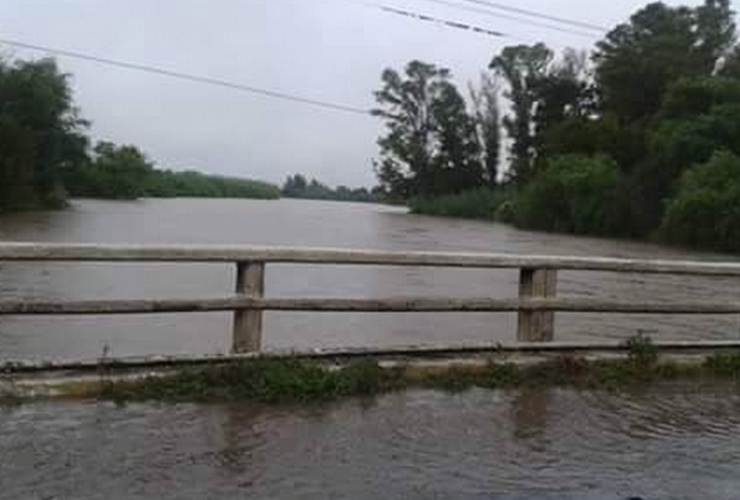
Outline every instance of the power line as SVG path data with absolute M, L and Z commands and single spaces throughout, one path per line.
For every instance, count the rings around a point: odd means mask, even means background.
M 0 39 L 0 44 L 20 48 L 46 52 L 54 54 L 116 67 L 139 71 L 222 87 L 284 100 L 301 103 L 333 110 L 365 115 L 371 115 L 370 110 L 358 107 L 303 97 L 292 94 L 236 83 L 225 80 L 180 72 L 142 64 L 111 59 L 73 51 L 42 46 L 14 40 Z
M 609 28 L 586 22 L 559 17 L 543 13 L 516 7 L 506 5 L 488 0 L 460 0 L 462 1 L 508 12 L 511 12 L 527 16 L 546 20 L 576 27 L 596 31 L 603 33 L 609 31 Z
M 434 22 L 443 26 L 472 31 L 481 34 L 498 37 L 519 38 L 506 33 L 458 22 L 438 18 L 428 15 L 385 5 L 358 0 L 344 0 L 345 2 L 412 18 L 418 20 Z M 473 12 L 486 15 L 491 17 L 510 20 L 524 24 L 536 26 L 591 39 L 592 41 L 597 35 L 574 30 L 525 18 L 518 16 L 509 15 L 493 11 L 479 7 L 470 6 L 453 2 L 448 0 L 424 0 L 433 3 L 443 5 L 459 9 L 464 11 Z
M 360 0 L 343 0 L 347 3 L 353 4 L 377 10 L 418 20 L 435 23 L 447 27 L 469 31 L 479 34 L 496 37 L 503 37 L 510 36 L 502 32 L 465 23 L 444 19 L 437 17 L 387 5 Z
M 492 17 L 509 20 L 524 24 L 540 27 L 587 38 L 594 39 L 597 35 L 593 33 L 587 33 L 582 31 L 578 31 L 526 18 L 519 16 L 509 15 L 493 11 L 485 8 L 472 6 L 458 3 L 446 0 L 423 0 L 432 3 L 451 7 L 470 12 L 486 15 Z
M 476 33 L 497 37 L 503 37 L 508 36 L 504 33 L 459 22 L 451 21 L 430 16 L 383 5 L 367 4 L 375 6 L 383 11 L 408 17 L 423 21 L 432 22 L 443 25 L 447 27 L 475 32 Z

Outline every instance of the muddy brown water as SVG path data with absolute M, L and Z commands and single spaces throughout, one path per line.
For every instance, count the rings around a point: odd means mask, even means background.
M 507 499 L 737 499 L 740 492 L 740 390 L 733 384 L 702 385 L 686 383 L 612 393 L 549 389 L 534 391 L 471 391 L 455 394 L 433 391 L 413 391 L 304 407 L 262 407 L 251 404 L 207 405 L 138 404 L 121 407 L 105 403 L 37 403 L 0 409 L 0 499 L 197 499 L 208 498 Z M 727 256 L 688 252 L 639 243 L 524 232 L 501 225 L 406 215 L 403 210 L 381 206 L 298 201 L 147 200 L 134 203 L 76 201 L 69 211 L 0 216 L 0 240 L 58 242 L 252 244 L 575 255 L 708 260 L 730 260 Z M 218 313 L 135 317 L 0 318 L 0 359 L 96 357 L 105 349 L 112 355 L 225 353 L 230 345 L 230 315 Z M 232 290 L 235 270 L 228 265 L 0 263 L 0 298 L 60 299 L 224 296 Z M 506 314 L 271 314 L 266 315 L 266 348 L 296 348 L 457 343 L 515 339 L 515 316 Z M 408 296 L 515 297 L 517 271 L 477 271 L 408 268 L 305 266 L 268 266 L 267 293 L 274 296 L 347 297 Z M 735 279 L 562 272 L 558 292 L 563 296 L 664 301 L 736 300 L 740 285 Z M 556 338 L 566 340 L 617 339 L 644 331 L 656 338 L 727 339 L 740 337 L 738 317 L 701 317 L 578 315 L 558 314 Z
M 125 202 L 75 201 L 68 211 L 0 216 L 0 241 L 123 243 L 251 244 L 409 250 L 489 252 L 707 260 L 727 260 L 731 257 L 682 251 L 649 244 L 519 231 L 503 225 L 409 215 L 403 209 L 374 205 L 288 200 L 272 201 L 180 199 Z M 230 345 L 231 316 L 227 312 L 141 316 L 39 318 L 0 318 L 0 359 L 35 358 L 95 358 L 105 350 L 112 356 L 155 354 L 188 354 L 228 352 Z M 221 264 L 0 263 L 0 298 L 59 299 L 172 298 L 222 297 L 232 293 L 235 278 L 233 266 Z M 266 348 L 299 348 L 447 344 L 515 340 L 514 314 L 355 314 L 267 313 L 264 338 Z M 517 295 L 517 271 L 374 267 L 370 266 L 305 266 L 269 265 L 266 272 L 266 294 L 281 297 L 379 297 L 394 296 L 513 297 Z M 697 301 L 734 300 L 740 295 L 740 279 L 702 278 L 583 272 L 560 272 L 558 292 L 562 296 L 651 301 Z M 687 339 L 740 339 L 740 319 L 735 316 L 702 317 L 634 316 L 557 314 L 556 338 L 560 340 L 590 340 L 624 338 L 643 331 L 656 338 Z
M 620 393 L 580 392 L 563 389 L 504 391 L 474 390 L 459 394 L 428 391 L 414 391 L 324 405 L 295 408 L 263 408 L 250 405 L 176 405 L 138 404 L 121 407 L 100 403 L 38 404 L 0 410 L 0 499 L 260 499 L 386 499 L 621 500 L 633 497 L 672 500 L 737 499 L 740 487 L 740 390 L 728 385 L 706 387 L 683 384 Z

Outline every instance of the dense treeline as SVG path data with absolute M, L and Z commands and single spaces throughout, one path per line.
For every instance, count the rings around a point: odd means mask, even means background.
M 281 195 L 277 186 L 259 181 L 202 174 L 194 171 L 174 172 L 170 170 L 155 169 L 153 164 L 143 153 L 133 146 L 120 146 L 107 142 L 98 142 L 87 161 L 67 170 L 64 177 L 64 184 L 71 196 L 80 197 L 115 199 L 136 199 L 142 197 L 194 197 L 276 199 Z
M 295 198 L 319 200 L 347 201 L 360 202 L 380 202 L 380 192 L 376 189 L 371 191 L 364 187 L 354 189 L 341 185 L 334 189 L 314 179 L 308 181 L 304 175 L 296 174 L 292 176 L 288 176 L 282 187 L 281 195 L 287 198 Z
M 409 63 L 402 75 L 390 68 L 382 74 L 382 89 L 375 94 L 380 108 L 375 112 L 386 120 L 387 133 L 379 139 L 380 157 L 374 166 L 385 197 L 407 200 L 417 212 L 497 218 L 526 228 L 608 236 L 658 237 L 668 242 L 740 252 L 740 46 L 736 45 L 736 28 L 728 0 L 707 0 L 698 7 L 671 7 L 661 3 L 651 3 L 611 30 L 590 54 L 569 50 L 557 57 L 545 44 L 509 46 L 494 56 L 480 91 L 473 88 L 472 109 L 450 80 L 449 71 L 416 61 Z M 498 163 L 500 145 L 506 143 L 507 170 L 502 176 Z M 507 113 L 499 117 L 498 95 L 508 100 Z M 497 135 L 500 128 L 507 134 L 505 142 Z
M 276 198 L 281 194 L 277 186 L 255 181 L 200 174 L 196 172 L 176 172 L 155 169 L 151 161 L 134 146 L 117 146 L 108 142 L 100 142 L 92 146 L 86 132 L 89 123 L 80 118 L 79 111 L 74 105 L 67 75 L 61 73 L 52 58 L 35 61 L 9 61 L 0 59 L 0 211 L 40 208 L 58 208 L 65 205 L 67 196 L 132 199 L 144 196 L 167 197 L 178 196 Z
M 7 62 L 0 59 L 0 211 L 39 207 L 59 207 L 64 205 L 65 196 L 61 178 L 65 170 L 81 164 L 86 160 L 88 140 L 84 134 L 85 122 L 81 120 L 72 100 L 71 92 L 65 76 L 60 73 L 52 60 Z

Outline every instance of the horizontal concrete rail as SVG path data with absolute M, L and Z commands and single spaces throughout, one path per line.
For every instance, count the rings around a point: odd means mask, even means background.
M 161 246 L 70 244 L 0 243 L 0 261 L 88 261 L 111 262 L 246 262 L 361 265 L 481 268 L 520 268 L 593 271 L 718 276 L 740 276 L 740 262 L 708 262 L 665 260 L 643 260 L 595 257 L 545 256 L 525 256 L 505 254 L 383 251 L 366 250 L 233 246 L 207 246 L 165 245 Z
M 209 312 L 244 310 L 273 311 L 340 312 L 381 312 L 404 313 L 435 312 L 501 312 L 544 311 L 580 313 L 678 314 L 685 315 L 719 315 L 740 313 L 740 302 L 720 304 L 698 303 L 654 303 L 606 301 L 587 299 L 449 299 L 423 298 L 360 299 L 313 298 L 309 299 L 273 298 L 246 298 L 238 296 L 224 299 L 77 301 L 0 301 L 0 315 L 86 315 Z
M 554 312 L 694 315 L 740 314 L 740 301 L 724 303 L 648 303 L 556 298 L 557 270 L 628 273 L 740 277 L 740 262 L 698 262 L 667 260 L 640 260 L 596 257 L 536 256 L 472 253 L 404 252 L 364 250 L 237 246 L 125 245 L 15 243 L 0 243 L 0 263 L 49 261 L 60 262 L 139 262 L 224 263 L 236 266 L 235 296 L 221 298 L 195 299 L 54 301 L 10 300 L 0 301 L 0 315 L 95 315 L 234 311 L 232 352 L 239 353 L 260 351 L 262 344 L 263 311 L 346 312 L 518 312 L 517 339 L 521 342 L 551 342 L 554 338 Z M 264 298 L 266 266 L 272 263 L 440 267 L 462 268 L 517 269 L 520 277 L 518 298 L 503 299 L 417 298 L 385 298 L 361 299 L 329 298 Z

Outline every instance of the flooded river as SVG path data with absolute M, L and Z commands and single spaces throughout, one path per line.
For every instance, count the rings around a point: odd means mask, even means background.
M 119 243 L 249 244 L 411 250 L 489 252 L 709 260 L 729 257 L 686 252 L 648 244 L 519 231 L 503 225 L 408 215 L 403 209 L 376 205 L 289 200 L 271 201 L 182 199 L 127 202 L 76 201 L 67 211 L 0 216 L 0 240 L 15 241 Z M 153 354 L 188 354 L 228 352 L 230 345 L 231 316 L 227 312 L 183 315 L 40 318 L 0 318 L 0 359 L 35 358 L 95 358 L 105 350 L 113 356 Z M 235 278 L 233 266 L 218 264 L 139 264 L 12 263 L 0 266 L 0 298 L 57 299 L 171 298 L 223 297 L 232 293 Z M 267 348 L 297 348 L 461 343 L 515 340 L 514 314 L 351 314 L 267 313 L 264 340 Z M 272 265 L 267 267 L 266 295 L 281 297 L 373 297 L 392 296 L 513 297 L 517 295 L 517 270 L 490 270 Z M 740 294 L 740 279 L 700 278 L 561 272 L 557 291 L 561 296 L 660 301 L 735 300 Z M 624 338 L 643 331 L 657 338 L 728 339 L 740 338 L 740 320 L 735 316 L 713 317 L 626 316 L 557 314 L 556 339 L 581 340 Z
M 121 407 L 105 403 L 39 403 L 0 409 L 0 499 L 218 499 L 222 498 L 485 499 L 736 499 L 740 490 L 740 395 L 737 385 L 699 385 L 683 383 L 615 393 L 547 389 L 535 391 L 469 391 L 457 395 L 434 391 L 413 391 L 306 407 L 263 407 L 247 404 L 215 405 L 138 404 Z M 250 244 L 578 255 L 710 260 L 726 257 L 674 250 L 646 244 L 524 232 L 500 225 L 406 215 L 403 210 L 382 206 L 296 201 L 169 200 L 128 203 L 77 201 L 68 211 L 0 216 L 0 240 L 53 242 Z M 135 317 L 0 318 L 0 358 L 96 357 L 106 348 L 113 356 L 164 353 L 225 353 L 230 347 L 230 315 L 218 313 Z M 0 265 L 0 298 L 63 299 L 225 296 L 233 289 L 234 268 L 226 265 L 100 264 L 15 264 Z M 514 340 L 515 317 L 507 314 L 267 314 L 266 347 L 374 346 Z M 479 271 L 361 267 L 268 266 L 267 294 L 272 296 L 349 297 L 405 296 L 512 297 L 517 294 L 517 271 Z M 740 291 L 739 280 L 561 272 L 558 293 L 565 296 L 662 301 L 736 299 Z M 642 330 L 657 338 L 727 339 L 740 336 L 737 317 L 631 317 L 557 314 L 556 339 L 621 339 Z
M 579 392 L 561 389 L 505 392 L 477 390 L 456 394 L 428 391 L 413 391 L 313 407 L 268 409 L 247 405 L 132 405 L 120 408 L 109 404 L 38 404 L 0 411 L 1 499 L 182 499 L 380 499 L 622 500 L 634 497 L 673 500 L 738 499 L 740 481 L 740 391 L 731 386 L 682 386 L 662 386 L 629 393 Z

